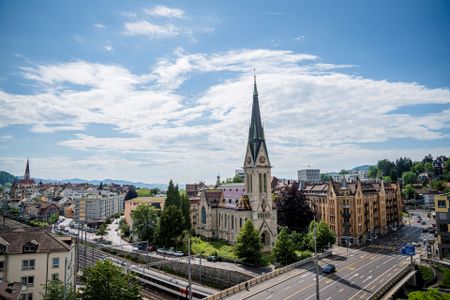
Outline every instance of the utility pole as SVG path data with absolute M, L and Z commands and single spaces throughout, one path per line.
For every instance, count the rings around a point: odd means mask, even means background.
M 67 257 L 65 257 L 64 266 L 64 280 L 63 295 L 63 299 L 66 300 L 67 278 Z
M 191 253 L 191 241 L 189 236 L 188 239 L 188 272 L 188 276 L 189 284 L 188 288 L 189 288 L 188 292 L 189 296 L 189 300 L 192 300 L 192 289 L 191 272 L 191 259 L 190 261 Z
M 316 299 L 319 300 L 320 300 L 319 291 L 319 276 L 318 272 L 319 272 L 317 253 L 317 227 L 317 223 L 315 217 L 314 218 L 314 248 L 316 269 Z

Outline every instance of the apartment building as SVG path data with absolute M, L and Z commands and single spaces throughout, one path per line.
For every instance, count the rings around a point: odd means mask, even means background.
M 450 260 L 450 192 L 445 194 L 435 195 L 434 198 L 435 203 L 436 221 L 438 238 L 438 246 L 440 259 Z
M 113 215 L 124 211 L 124 195 L 119 195 L 115 193 L 105 193 L 100 191 L 97 193 L 90 194 L 81 198 L 78 198 L 74 200 L 75 208 L 73 214 L 75 221 L 81 223 L 86 223 L 103 221 L 107 218 Z
M 0 281 L 4 280 L 10 283 L 19 283 L 22 285 L 20 299 L 27 300 L 37 300 L 42 299 L 45 291 L 45 286 L 48 281 L 57 279 L 69 286 L 74 287 L 75 281 L 75 244 L 73 244 L 71 238 L 61 238 L 45 230 L 32 228 L 4 231 L 0 232 Z
M 401 214 L 402 208 L 401 191 L 398 185 L 384 184 L 384 182 L 362 182 L 358 179 L 356 182 L 348 183 L 344 181 L 340 183 L 330 180 L 328 183 L 308 184 L 302 191 L 315 211 L 319 220 L 324 220 L 335 233 L 337 238 L 337 244 L 346 246 L 347 242 L 351 245 L 362 245 L 366 242 L 386 234 L 390 231 L 395 231 L 401 224 Z
M 165 196 L 163 197 L 139 197 L 125 201 L 125 206 L 124 217 L 128 225 L 132 228 L 132 221 L 131 214 L 133 210 L 137 208 L 140 204 L 142 204 L 146 203 L 158 210 L 163 210 L 166 198 Z

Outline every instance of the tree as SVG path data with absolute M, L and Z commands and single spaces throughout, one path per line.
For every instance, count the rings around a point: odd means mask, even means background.
M 425 291 L 414 291 L 409 293 L 408 296 L 408 300 L 450 300 L 450 294 L 440 292 L 439 290 L 431 288 Z
M 344 169 L 340 169 L 342 170 L 338 173 L 341 174 L 349 174 L 349 171 L 348 171 Z
M 180 208 L 181 201 L 180 196 L 178 189 L 178 185 L 176 186 L 175 187 L 172 180 L 170 180 L 167 192 L 166 193 L 167 197 L 165 201 L 165 206 L 169 206 L 173 205 L 177 207 L 178 208 Z
M 283 228 L 278 235 L 276 240 L 274 249 L 273 250 L 273 254 L 277 261 L 283 265 L 287 265 L 294 262 L 298 260 L 297 254 L 295 252 L 295 245 L 287 232 L 286 228 Z
M 234 249 L 236 255 L 242 262 L 257 265 L 261 263 L 262 259 L 261 251 L 262 247 L 262 244 L 260 239 L 258 230 L 254 228 L 252 221 L 248 218 L 245 222 L 238 235 Z
M 414 197 L 415 191 L 414 187 L 410 184 L 407 184 L 403 190 L 402 192 L 405 199 L 413 199 Z
M 121 219 L 119 223 L 119 230 L 121 231 L 123 236 L 127 237 L 129 236 L 131 232 L 130 231 L 130 227 L 127 223 L 125 219 Z
M 413 184 L 417 182 L 417 176 L 415 172 L 409 171 L 408 172 L 404 172 L 402 175 L 402 177 L 404 184 Z
M 422 161 L 424 163 L 431 163 L 433 162 L 433 158 L 431 154 L 429 154 L 425 156 Z
M 323 173 L 321 173 L 320 176 L 320 180 L 324 182 L 326 182 L 330 180 L 330 175 Z
M 158 215 L 156 209 L 152 206 L 147 203 L 142 203 L 135 208 L 131 213 L 132 222 L 133 222 L 132 228 L 134 233 L 138 236 L 139 240 L 151 242 L 155 239 L 155 233 L 158 222 Z
M 147 188 L 139 188 L 137 191 L 138 198 L 139 197 L 151 197 L 152 195 L 151 190 L 150 190 Z
M 48 223 L 52 225 L 56 223 L 59 219 L 59 215 L 55 213 L 51 215 L 48 219 Z
M 307 239 L 307 233 L 302 232 L 292 231 L 290 234 L 290 238 L 293 242 L 295 247 L 295 249 L 304 250 L 305 250 L 308 248 Z
M 134 187 L 130 187 L 126 194 L 124 199 L 125 201 L 136 198 L 138 197 L 138 193 L 136 191 Z
M 76 295 L 74 290 L 71 285 L 67 285 L 65 291 L 64 288 L 64 284 L 62 281 L 58 280 L 52 280 L 47 282 L 47 284 L 43 284 L 44 288 L 44 293 L 40 294 L 44 297 L 41 299 L 46 300 L 60 300 L 64 298 L 64 293 L 65 295 L 65 299 L 68 300 L 74 300 L 76 299 Z
M 85 290 L 83 294 L 83 299 L 93 299 L 97 300 L 106 299 L 140 299 L 139 290 L 140 288 L 135 279 L 134 275 L 131 273 L 124 273 L 122 268 L 114 264 L 109 260 L 98 260 L 95 265 L 92 266 L 85 269 L 82 276 L 82 280 L 85 284 Z
M 96 233 L 98 235 L 103 236 L 107 234 L 107 225 L 105 224 L 101 224 Z
M 159 234 L 159 240 L 163 245 L 168 247 L 176 245 L 177 240 L 178 236 L 182 234 L 184 226 L 184 221 L 183 216 L 180 209 L 174 205 L 168 205 L 170 206 L 165 206 L 160 218 L 158 236 Z
M 290 185 L 283 185 L 275 191 L 276 195 L 277 215 L 278 225 L 286 227 L 290 230 L 301 231 L 306 231 L 311 220 L 313 220 L 313 214 L 310 207 L 306 201 L 306 197 L 298 189 L 298 182 L 294 182 Z
M 184 222 L 184 229 L 187 230 L 191 229 L 190 209 L 190 201 L 187 195 L 185 195 L 185 194 L 181 196 L 181 209 L 180 207 L 183 216 Z
M 382 159 L 384 160 L 378 161 L 377 166 L 381 172 L 382 175 L 385 176 L 391 176 L 392 179 L 395 179 L 392 177 L 392 173 L 395 172 L 395 164 L 387 159 Z
M 240 176 L 239 175 L 235 175 L 233 178 L 232 182 L 235 183 L 243 183 L 243 178 Z
M 424 172 L 425 170 L 425 164 L 421 162 L 414 162 L 411 168 L 411 171 L 415 172 L 418 175 Z
M 424 168 L 426 172 L 430 175 L 433 175 L 434 171 L 434 169 L 432 165 L 432 162 L 428 162 L 424 163 Z
M 320 251 L 330 245 L 333 245 L 336 241 L 336 237 L 335 233 L 331 231 L 326 223 L 322 220 L 319 222 L 312 220 L 309 226 L 309 231 L 307 236 L 308 242 L 310 249 L 314 249 L 314 224 L 316 224 L 316 236 L 317 250 Z
M 395 161 L 395 166 L 396 174 L 397 178 L 402 177 L 402 174 L 411 170 L 412 165 L 412 161 L 410 158 L 406 157 L 402 158 L 400 158 Z
M 392 180 L 390 176 L 383 176 L 383 181 L 388 184 L 391 184 L 392 182 Z
M 368 177 L 373 179 L 380 178 L 381 174 L 381 173 L 380 169 L 376 166 L 370 166 L 368 170 Z

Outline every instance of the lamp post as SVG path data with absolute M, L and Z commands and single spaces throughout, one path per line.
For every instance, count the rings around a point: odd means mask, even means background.
M 319 270 L 317 254 L 317 224 L 315 216 L 314 218 L 314 248 L 315 258 L 316 282 L 316 299 L 318 300 L 320 299 L 319 292 L 319 273 L 318 275 Z

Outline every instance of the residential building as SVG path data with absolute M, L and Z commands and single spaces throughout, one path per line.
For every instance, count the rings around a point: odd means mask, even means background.
M 80 198 L 76 198 L 74 201 L 75 205 L 75 209 L 73 213 L 75 221 L 82 223 L 94 223 L 103 221 L 107 218 L 117 213 L 120 213 L 124 211 L 124 194 L 119 195 L 114 193 L 106 192 L 108 193 L 102 193 L 102 191 L 98 191 L 98 192 L 90 194 L 87 196 Z
M 189 199 L 190 203 L 190 216 L 192 228 L 196 228 L 198 224 L 198 213 L 199 209 L 200 197 L 199 195 L 200 189 L 206 188 L 206 185 L 202 182 L 201 181 L 198 185 L 197 183 L 191 184 L 186 184 L 186 193 Z
M 319 183 L 320 181 L 320 169 L 301 169 L 303 170 L 298 170 L 298 179 L 300 190 L 304 187 L 306 183 Z
M 328 183 L 308 184 L 302 191 L 311 205 L 319 220 L 324 220 L 335 233 L 337 237 L 337 243 L 340 245 L 346 245 L 348 241 L 352 245 L 362 245 L 367 241 L 385 235 L 391 230 L 395 230 L 402 224 L 401 219 L 402 203 L 400 185 L 390 184 L 386 184 L 382 181 L 378 182 L 363 182 L 359 180 L 355 182 L 349 183 L 345 181 L 337 182 L 330 180 Z
M 52 279 L 56 279 L 60 280 L 68 286 L 74 287 L 75 281 L 75 246 L 72 242 L 71 238 L 60 238 L 45 230 L 32 228 L 0 232 L 0 279 L 10 282 L 18 282 L 22 284 L 21 299 L 30 300 L 42 299 L 44 292 L 46 283 Z
M 49 220 L 48 219 L 51 215 L 55 214 L 59 215 L 60 213 L 58 205 L 51 203 L 36 202 L 32 202 L 24 205 L 24 216 L 35 219 Z
M 147 203 L 148 204 L 154 207 L 158 210 L 163 210 L 166 197 L 139 197 L 125 201 L 125 204 L 124 217 L 128 225 L 132 228 L 132 223 L 131 212 L 135 209 L 141 204 Z
M 447 194 L 434 195 L 435 206 L 436 218 L 437 234 L 439 253 L 440 259 L 450 260 L 450 193 L 445 193 Z
M 258 230 L 265 250 L 271 250 L 274 245 L 277 234 L 277 211 L 272 199 L 271 184 L 271 166 L 266 145 L 260 111 L 259 102 L 259 97 L 255 78 L 253 94 L 252 110 L 247 147 L 244 160 L 244 194 L 236 201 L 230 202 L 224 196 L 224 189 L 221 189 L 219 184 L 216 188 L 205 188 L 201 189 L 199 194 L 200 198 L 196 231 L 198 234 L 208 238 L 221 239 L 234 243 L 239 232 L 246 219 L 252 220 L 254 227 Z

